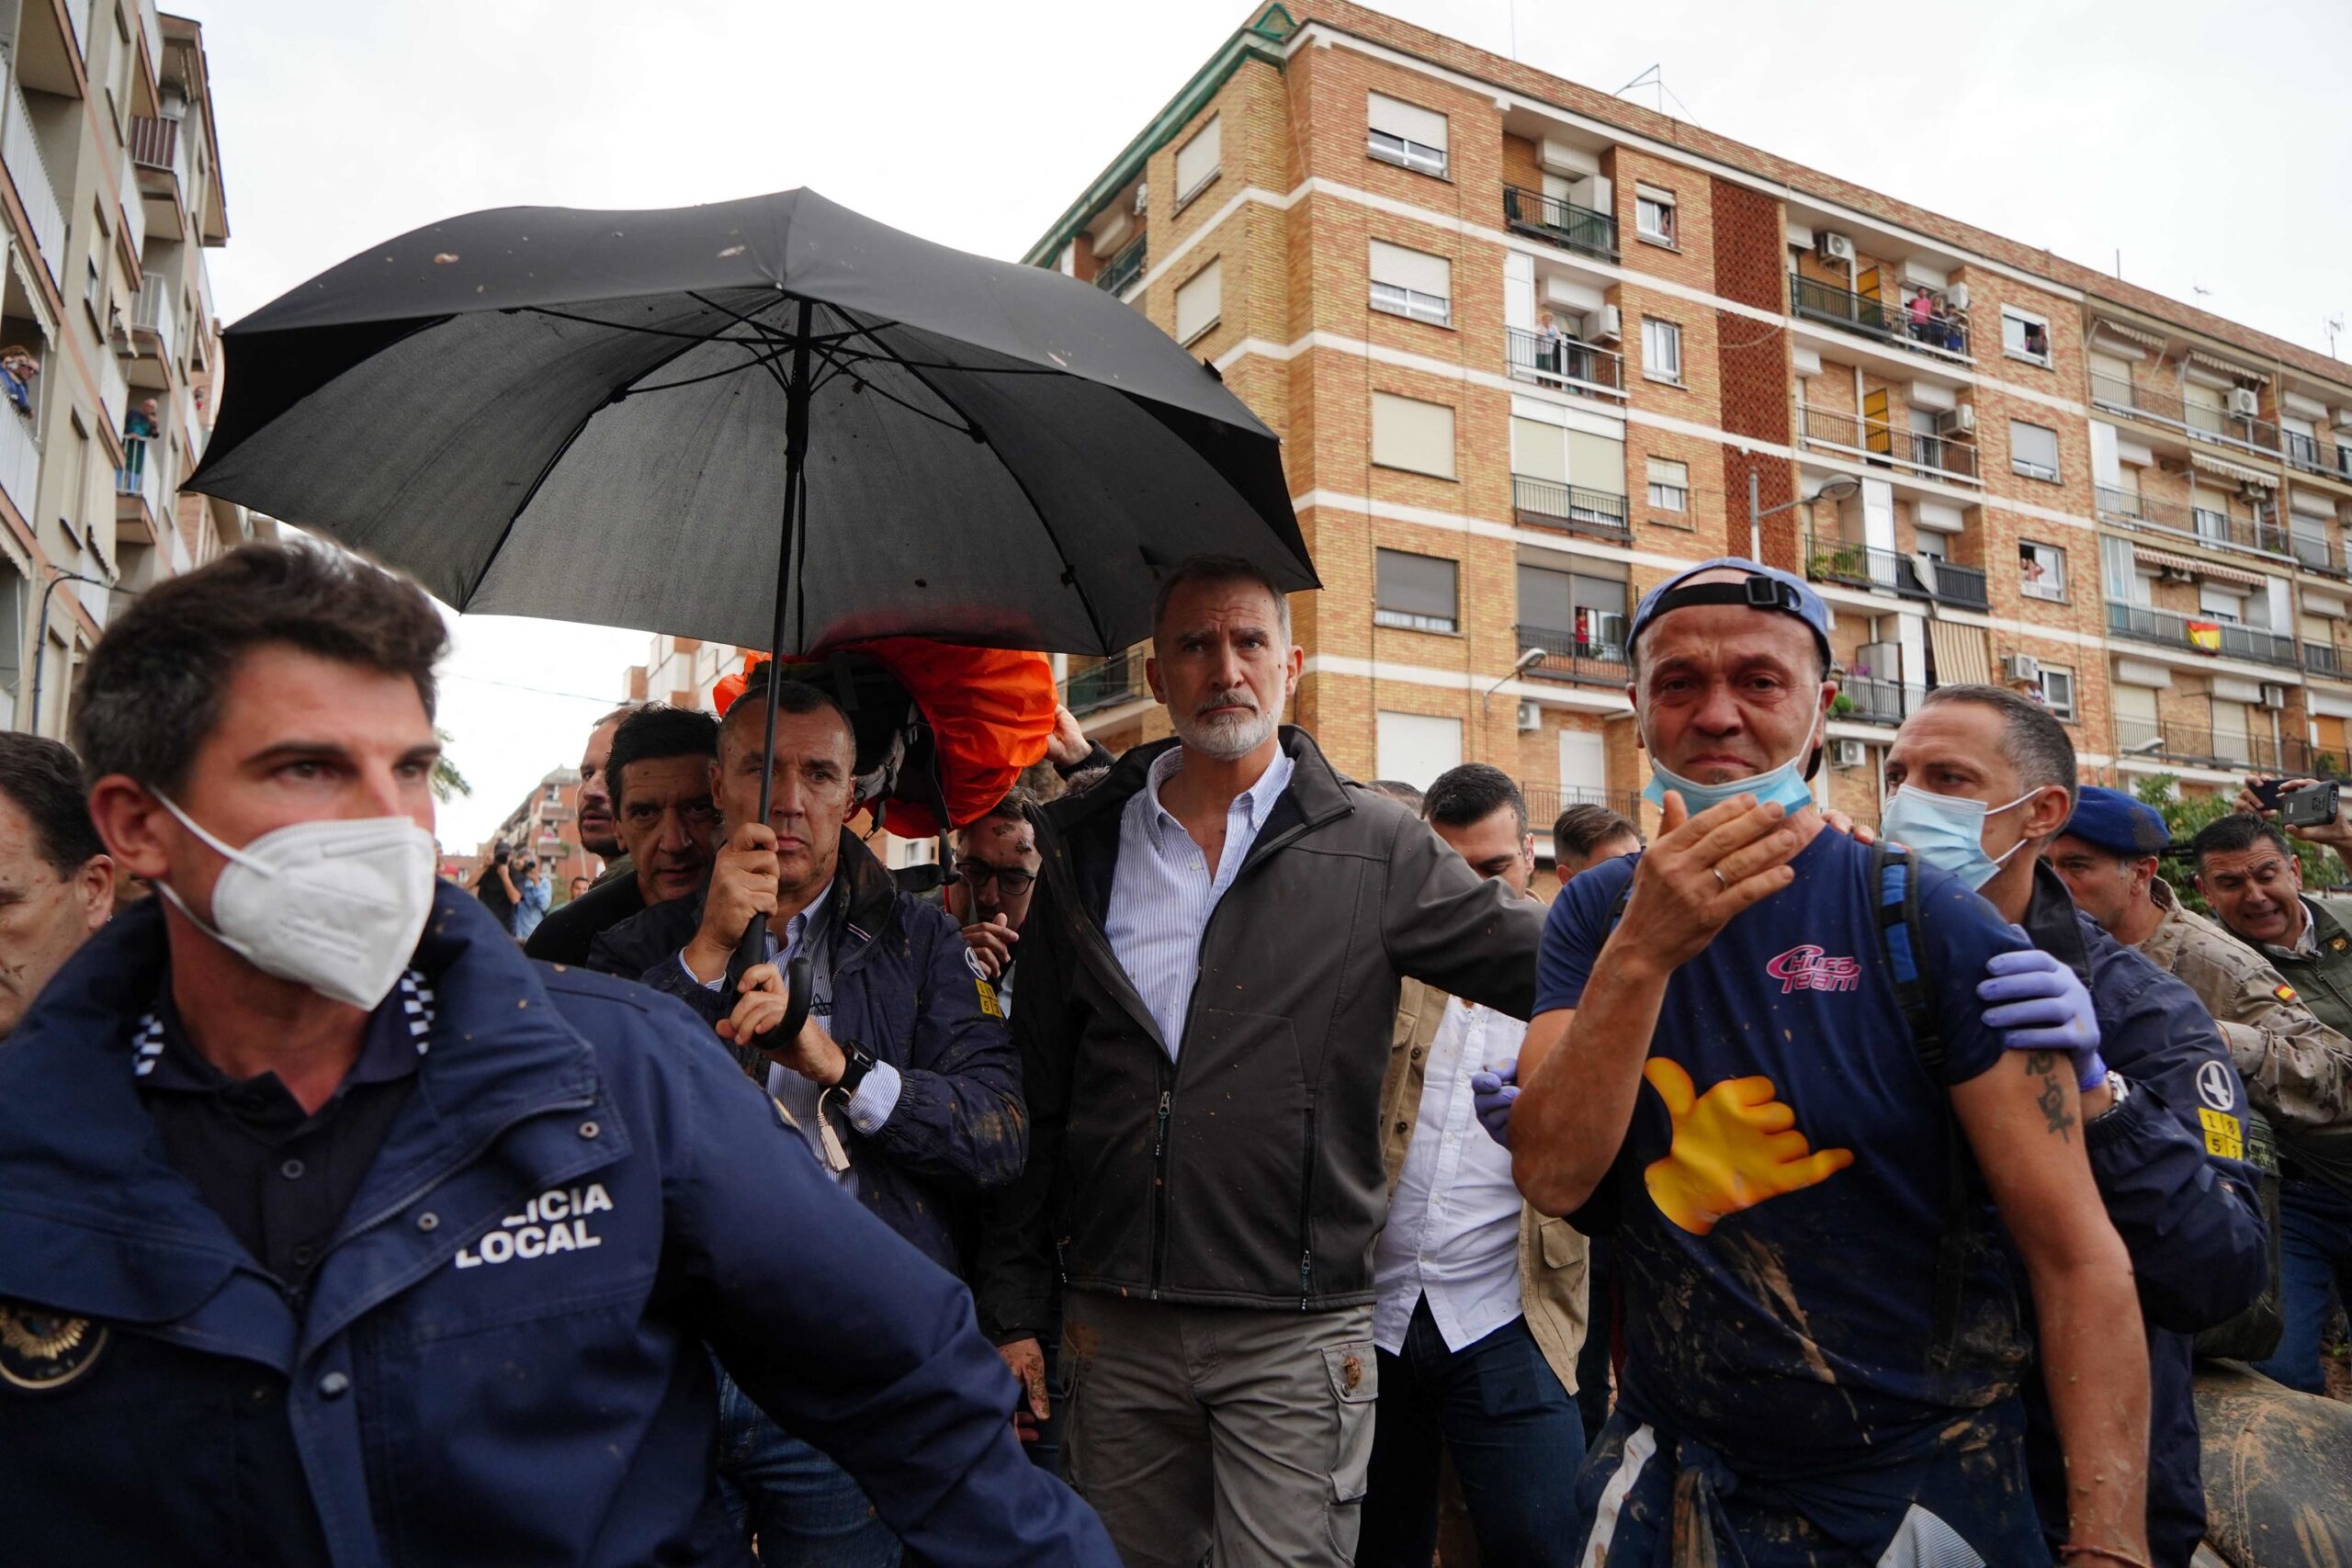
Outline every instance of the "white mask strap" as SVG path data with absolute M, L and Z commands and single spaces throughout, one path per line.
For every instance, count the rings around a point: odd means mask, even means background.
M 159 789 L 151 792 L 183 826 L 205 843 L 225 858 L 265 874 L 272 874 L 272 868 L 255 861 L 242 852 L 226 844 L 198 823 Z M 188 912 L 182 903 L 183 913 Z

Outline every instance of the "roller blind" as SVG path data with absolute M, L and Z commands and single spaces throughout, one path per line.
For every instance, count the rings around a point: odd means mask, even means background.
M 1378 775 L 1424 789 L 1441 774 L 1462 763 L 1462 720 L 1382 711 L 1376 715 L 1376 761 Z
M 1514 417 L 1511 423 L 1511 465 L 1513 473 L 1562 485 L 1568 481 L 1566 452 L 1563 428 L 1544 422 Z
M 1378 465 L 1449 478 L 1454 477 L 1455 419 L 1453 407 L 1380 392 L 1372 393 L 1373 459 Z
M 1568 453 L 1568 482 L 1577 487 L 1619 495 L 1626 493 L 1625 469 L 1623 442 L 1577 430 L 1568 430 L 1566 435 Z
M 1376 551 L 1377 603 L 1381 609 L 1452 622 L 1455 618 L 1457 563 L 1448 559 L 1383 548 Z
M 1220 160 L 1220 118 L 1214 116 L 1178 152 L 1176 160 L 1176 184 L 1178 199 L 1182 200 L 1194 191 L 1218 170 Z
M 1446 258 L 1372 239 L 1370 243 L 1370 274 L 1372 282 L 1405 288 L 1414 292 L 1443 299 L 1451 297 L 1451 264 Z
M 1373 91 L 1368 96 L 1368 128 L 1440 151 L 1449 150 L 1446 116 Z
M 1221 311 L 1221 260 L 1213 260 L 1177 289 L 1175 298 L 1176 336 L 1180 343 L 1188 342 L 1201 331 L 1218 319 Z

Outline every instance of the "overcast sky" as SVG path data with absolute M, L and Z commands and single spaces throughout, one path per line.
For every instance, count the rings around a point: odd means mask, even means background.
M 207 32 L 233 240 L 209 256 L 219 306 L 229 321 L 376 241 L 455 212 L 518 202 L 626 209 L 680 205 L 805 186 L 933 240 L 1015 258 L 1250 12 L 1223 0 L 1106 6 L 1023 0 L 877 6 L 746 0 L 184 0 Z M 2345 108 L 2352 10 L 2340 0 L 2285 0 L 2228 7 L 2197 0 L 1997 0 L 1904 15 L 1804 0 L 1657 0 L 1611 7 L 1503 0 L 1391 0 L 1390 12 L 1608 92 L 1660 65 L 1668 96 L 1647 85 L 1628 96 L 1719 132 L 2103 269 L 2209 308 L 2324 352 L 2326 317 L 2352 311 L 2352 133 Z M 476 795 L 444 810 L 444 844 L 469 850 L 549 767 L 575 761 L 588 722 L 619 696 L 625 667 L 644 658 L 643 633 L 467 616 L 445 680 L 444 718 Z

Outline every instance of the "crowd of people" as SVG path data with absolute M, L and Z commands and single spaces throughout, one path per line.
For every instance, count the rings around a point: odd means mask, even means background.
M 1061 714 L 1041 776 L 956 831 L 944 887 L 888 871 L 867 846 L 855 727 L 831 689 L 758 668 L 725 715 L 637 704 L 597 721 L 581 759 L 580 837 L 607 868 L 551 908 L 545 868 L 500 855 L 469 890 L 435 881 L 430 785 L 441 619 L 416 586 L 345 554 L 254 546 L 149 592 L 106 633 L 76 696 L 74 744 L 0 736 L 0 1512 L 24 1562 L 999 1563 L 1967 1565 L 2054 1562 L 2187 1568 L 2210 1528 L 2195 1385 L 2201 1357 L 2249 1360 L 2287 1390 L 2322 1392 L 2321 1342 L 2352 1259 L 2352 905 L 2312 895 L 2257 784 L 2177 855 L 2213 921 L 2166 881 L 2165 819 L 2132 795 L 2082 784 L 2064 725 L 2006 688 L 1939 687 L 1895 735 L 1876 830 L 1818 808 L 1813 780 L 1837 688 L 1827 608 L 1802 580 L 1739 558 L 1691 566 L 1644 596 L 1626 637 L 1657 833 L 1598 805 L 1549 825 L 1556 897 L 1537 896 L 1538 831 L 1511 777 L 1476 762 L 1414 787 L 1350 779 L 1284 714 L 1304 668 L 1285 598 L 1244 561 L 1208 557 L 1162 573 L 1146 674 L 1174 733 L 1114 758 Z M 2341 820 L 2292 828 L 2306 842 L 2352 848 Z

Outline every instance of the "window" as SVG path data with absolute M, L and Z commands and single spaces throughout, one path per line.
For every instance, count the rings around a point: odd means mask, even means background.
M 2014 419 L 2009 422 L 2009 442 L 2012 470 L 2019 475 L 2054 483 L 2060 480 L 2058 435 L 2054 430 Z
M 1177 152 L 1175 172 L 1176 199 L 1179 206 L 1192 198 L 1220 171 L 1220 119 L 1213 116 Z
M 2144 754 L 2162 733 L 2158 717 L 2158 692 L 2153 688 L 2119 682 L 2110 687 L 2110 701 L 2115 719 L 2118 745 L 2125 752 Z
M 1688 510 L 1688 468 L 1685 463 L 1652 457 L 1647 459 L 1647 472 L 1649 504 L 1652 509 L 1680 513 Z
M 1374 91 L 1368 95 L 1368 150 L 1369 156 L 1437 177 L 1445 177 L 1448 167 L 1447 117 Z
M 95 243 L 85 262 L 85 300 L 89 311 L 103 332 L 105 327 L 104 315 L 105 274 L 99 258 L 103 249 Z
M 2020 591 L 2025 596 L 2060 602 L 2065 601 L 2065 552 L 2059 547 L 2021 540 L 2018 546 Z
M 1681 379 L 1680 329 L 1676 323 L 1645 317 L 1643 321 L 1643 372 L 1646 378 L 1679 384 Z
M 1675 199 L 1672 193 L 1645 185 L 1636 185 L 1637 233 L 1642 239 L 1668 246 L 1676 244 L 1676 219 Z
M 2076 718 L 2074 672 L 2071 668 L 2052 665 L 2045 661 L 2041 666 L 2040 694 L 2042 702 L 2052 716 L 2064 721 L 2072 722 Z
M 2199 583 L 2199 604 L 2200 615 L 2207 618 L 2232 625 L 2244 624 L 2246 602 L 2245 595 L 2223 585 L 2209 581 Z
M 1541 644 L 1555 654 L 1623 661 L 1628 591 L 1625 581 L 1524 564 L 1518 567 L 1518 615 L 1523 642 Z
M 2046 367 L 2052 362 L 2047 322 L 2042 318 L 2005 306 L 2002 310 L 2003 345 L 2007 355 Z
M 1462 763 L 1462 720 L 1383 711 L 1376 713 L 1376 772 L 1380 777 L 1396 780 L 1423 790 L 1440 775 Z
M 1179 343 L 1188 344 L 1217 323 L 1221 310 L 1221 259 L 1213 259 L 1178 288 L 1175 294 L 1176 337 Z
M 1383 548 L 1376 550 L 1376 625 L 1448 634 L 1457 632 L 1457 564 L 1454 560 Z
M 1449 406 L 1382 392 L 1372 393 L 1372 442 L 1374 464 L 1450 479 L 1455 478 L 1454 447 L 1455 425 L 1454 410 Z
M 1451 264 L 1446 258 L 1374 240 L 1370 242 L 1371 305 L 1374 309 L 1443 326 L 1450 325 Z

